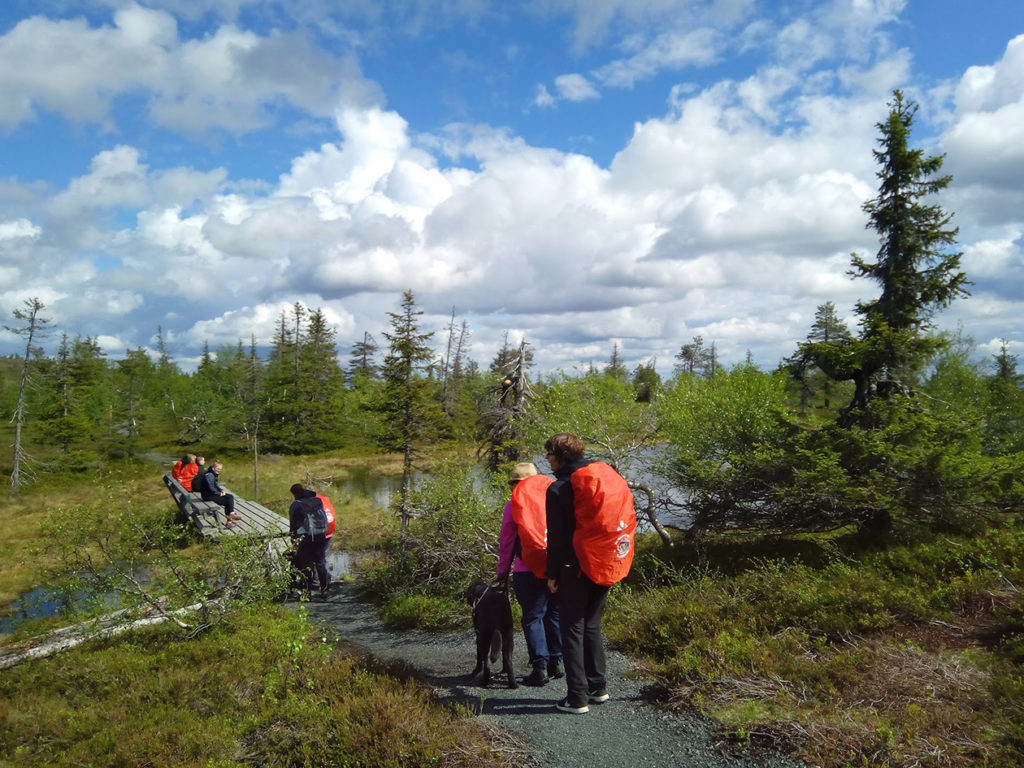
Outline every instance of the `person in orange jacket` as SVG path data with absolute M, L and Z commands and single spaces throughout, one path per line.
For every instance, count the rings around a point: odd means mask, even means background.
M 171 471 L 172 477 L 182 485 L 186 491 L 191 490 L 191 480 L 198 468 L 195 462 L 196 456 L 190 453 L 184 455 L 181 459 L 174 464 Z M 192 472 L 187 477 L 185 472 Z M 185 483 L 187 478 L 188 484 Z
M 547 576 L 549 591 L 558 595 L 567 696 L 556 704 L 558 711 L 581 715 L 589 711 L 589 704 L 601 704 L 610 698 L 606 686 L 606 661 L 601 623 L 610 587 L 627 574 L 633 560 L 636 519 L 632 494 L 625 480 L 608 464 L 584 459 L 585 446 L 576 435 L 560 432 L 545 442 L 546 457 L 556 478 L 546 491 L 546 516 L 548 535 Z
M 548 590 L 546 582 L 547 536 L 545 506 L 547 487 L 553 482 L 551 478 L 540 474 L 533 463 L 517 463 L 509 475 L 511 497 L 504 509 L 499 538 L 499 555 L 496 577 L 497 584 L 504 584 L 511 573 L 515 594 L 522 608 L 522 625 L 532 671 L 521 683 L 528 686 L 544 686 L 551 679 L 563 677 L 558 601 Z

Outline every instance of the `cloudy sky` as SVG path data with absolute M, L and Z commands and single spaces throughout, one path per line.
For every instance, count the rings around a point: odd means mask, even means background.
M 860 208 L 877 185 L 872 149 L 894 87 L 920 104 L 912 144 L 945 155 L 954 182 L 939 202 L 954 214 L 973 295 L 938 317 L 941 328 L 962 327 L 986 357 L 1005 339 L 1024 357 L 1024 2 L 1017 0 L 278 0 L 4 0 L 0 5 L 0 314 L 7 325 L 27 297 L 39 297 L 57 332 L 96 337 L 112 360 L 135 346 L 153 350 L 158 326 L 175 361 L 192 369 L 204 344 L 268 343 L 280 313 L 297 301 L 323 309 L 335 327 L 342 357 L 368 331 L 379 341 L 404 290 L 411 288 L 440 349 L 451 313 L 471 328 L 470 357 L 487 366 L 503 340 L 528 339 L 541 372 L 607 361 L 615 343 L 629 366 L 652 359 L 667 374 L 681 345 L 700 334 L 726 364 L 752 358 L 771 368 L 807 334 L 817 306 L 830 300 L 853 325 L 853 303 L 878 294 L 875 285 L 846 277 L 852 251 L 874 259 L 878 241 Z M 18 338 L 0 332 L 0 353 L 18 352 Z

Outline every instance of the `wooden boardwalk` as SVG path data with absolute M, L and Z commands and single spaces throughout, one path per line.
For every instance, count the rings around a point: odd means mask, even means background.
M 257 503 L 243 499 L 235 494 L 235 513 L 243 518 L 228 525 L 223 508 L 211 502 L 202 500 L 200 494 L 186 491 L 180 483 L 174 479 L 170 473 L 165 473 L 163 479 L 179 509 L 186 518 L 192 521 L 203 537 L 215 539 L 226 536 L 254 538 L 288 537 L 289 525 L 288 519 Z

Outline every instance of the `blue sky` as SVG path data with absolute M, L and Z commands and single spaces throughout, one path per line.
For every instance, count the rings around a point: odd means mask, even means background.
M 153 349 L 158 325 L 178 363 L 192 368 L 203 347 L 270 339 L 279 314 L 297 300 L 328 313 L 342 354 L 367 331 L 379 339 L 404 289 L 412 289 L 441 351 L 451 311 L 472 330 L 470 356 L 486 366 L 506 336 L 532 343 L 541 372 L 605 363 L 616 344 L 630 367 L 652 359 L 667 374 L 681 345 L 700 334 L 728 365 L 746 357 L 771 368 L 806 336 L 817 306 L 831 300 L 853 327 L 855 301 L 875 295 L 875 286 L 846 277 L 851 252 L 872 256 L 878 245 L 859 206 L 875 193 L 874 139 L 894 87 L 921 104 L 912 142 L 945 156 L 955 182 L 939 201 L 954 214 L 973 295 L 937 317 L 940 329 L 962 328 L 985 359 L 1006 339 L 1015 355 L 1024 351 L 1024 4 L 1016 0 L 760 0 L 306 0 L 301 3 L 266 0 L 7 0 L 0 9 L 0 128 L 5 166 L 0 178 L 0 313 L 7 322 L 28 296 L 41 298 L 57 332 L 96 337 L 112 360 L 129 348 Z M 0 332 L 0 354 L 18 351 L 17 338 Z

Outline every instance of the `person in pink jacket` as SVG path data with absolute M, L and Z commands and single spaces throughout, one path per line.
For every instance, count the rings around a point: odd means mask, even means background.
M 564 677 L 557 597 L 549 592 L 546 579 L 547 539 L 545 504 L 547 487 L 553 482 L 551 478 L 540 474 L 532 463 L 518 463 L 512 470 L 509 481 L 512 496 L 504 509 L 499 538 L 499 557 L 496 576 L 496 583 L 504 584 L 511 573 L 515 594 L 522 608 L 522 626 L 532 668 L 531 673 L 521 681 L 527 686 L 544 686 L 550 679 Z

